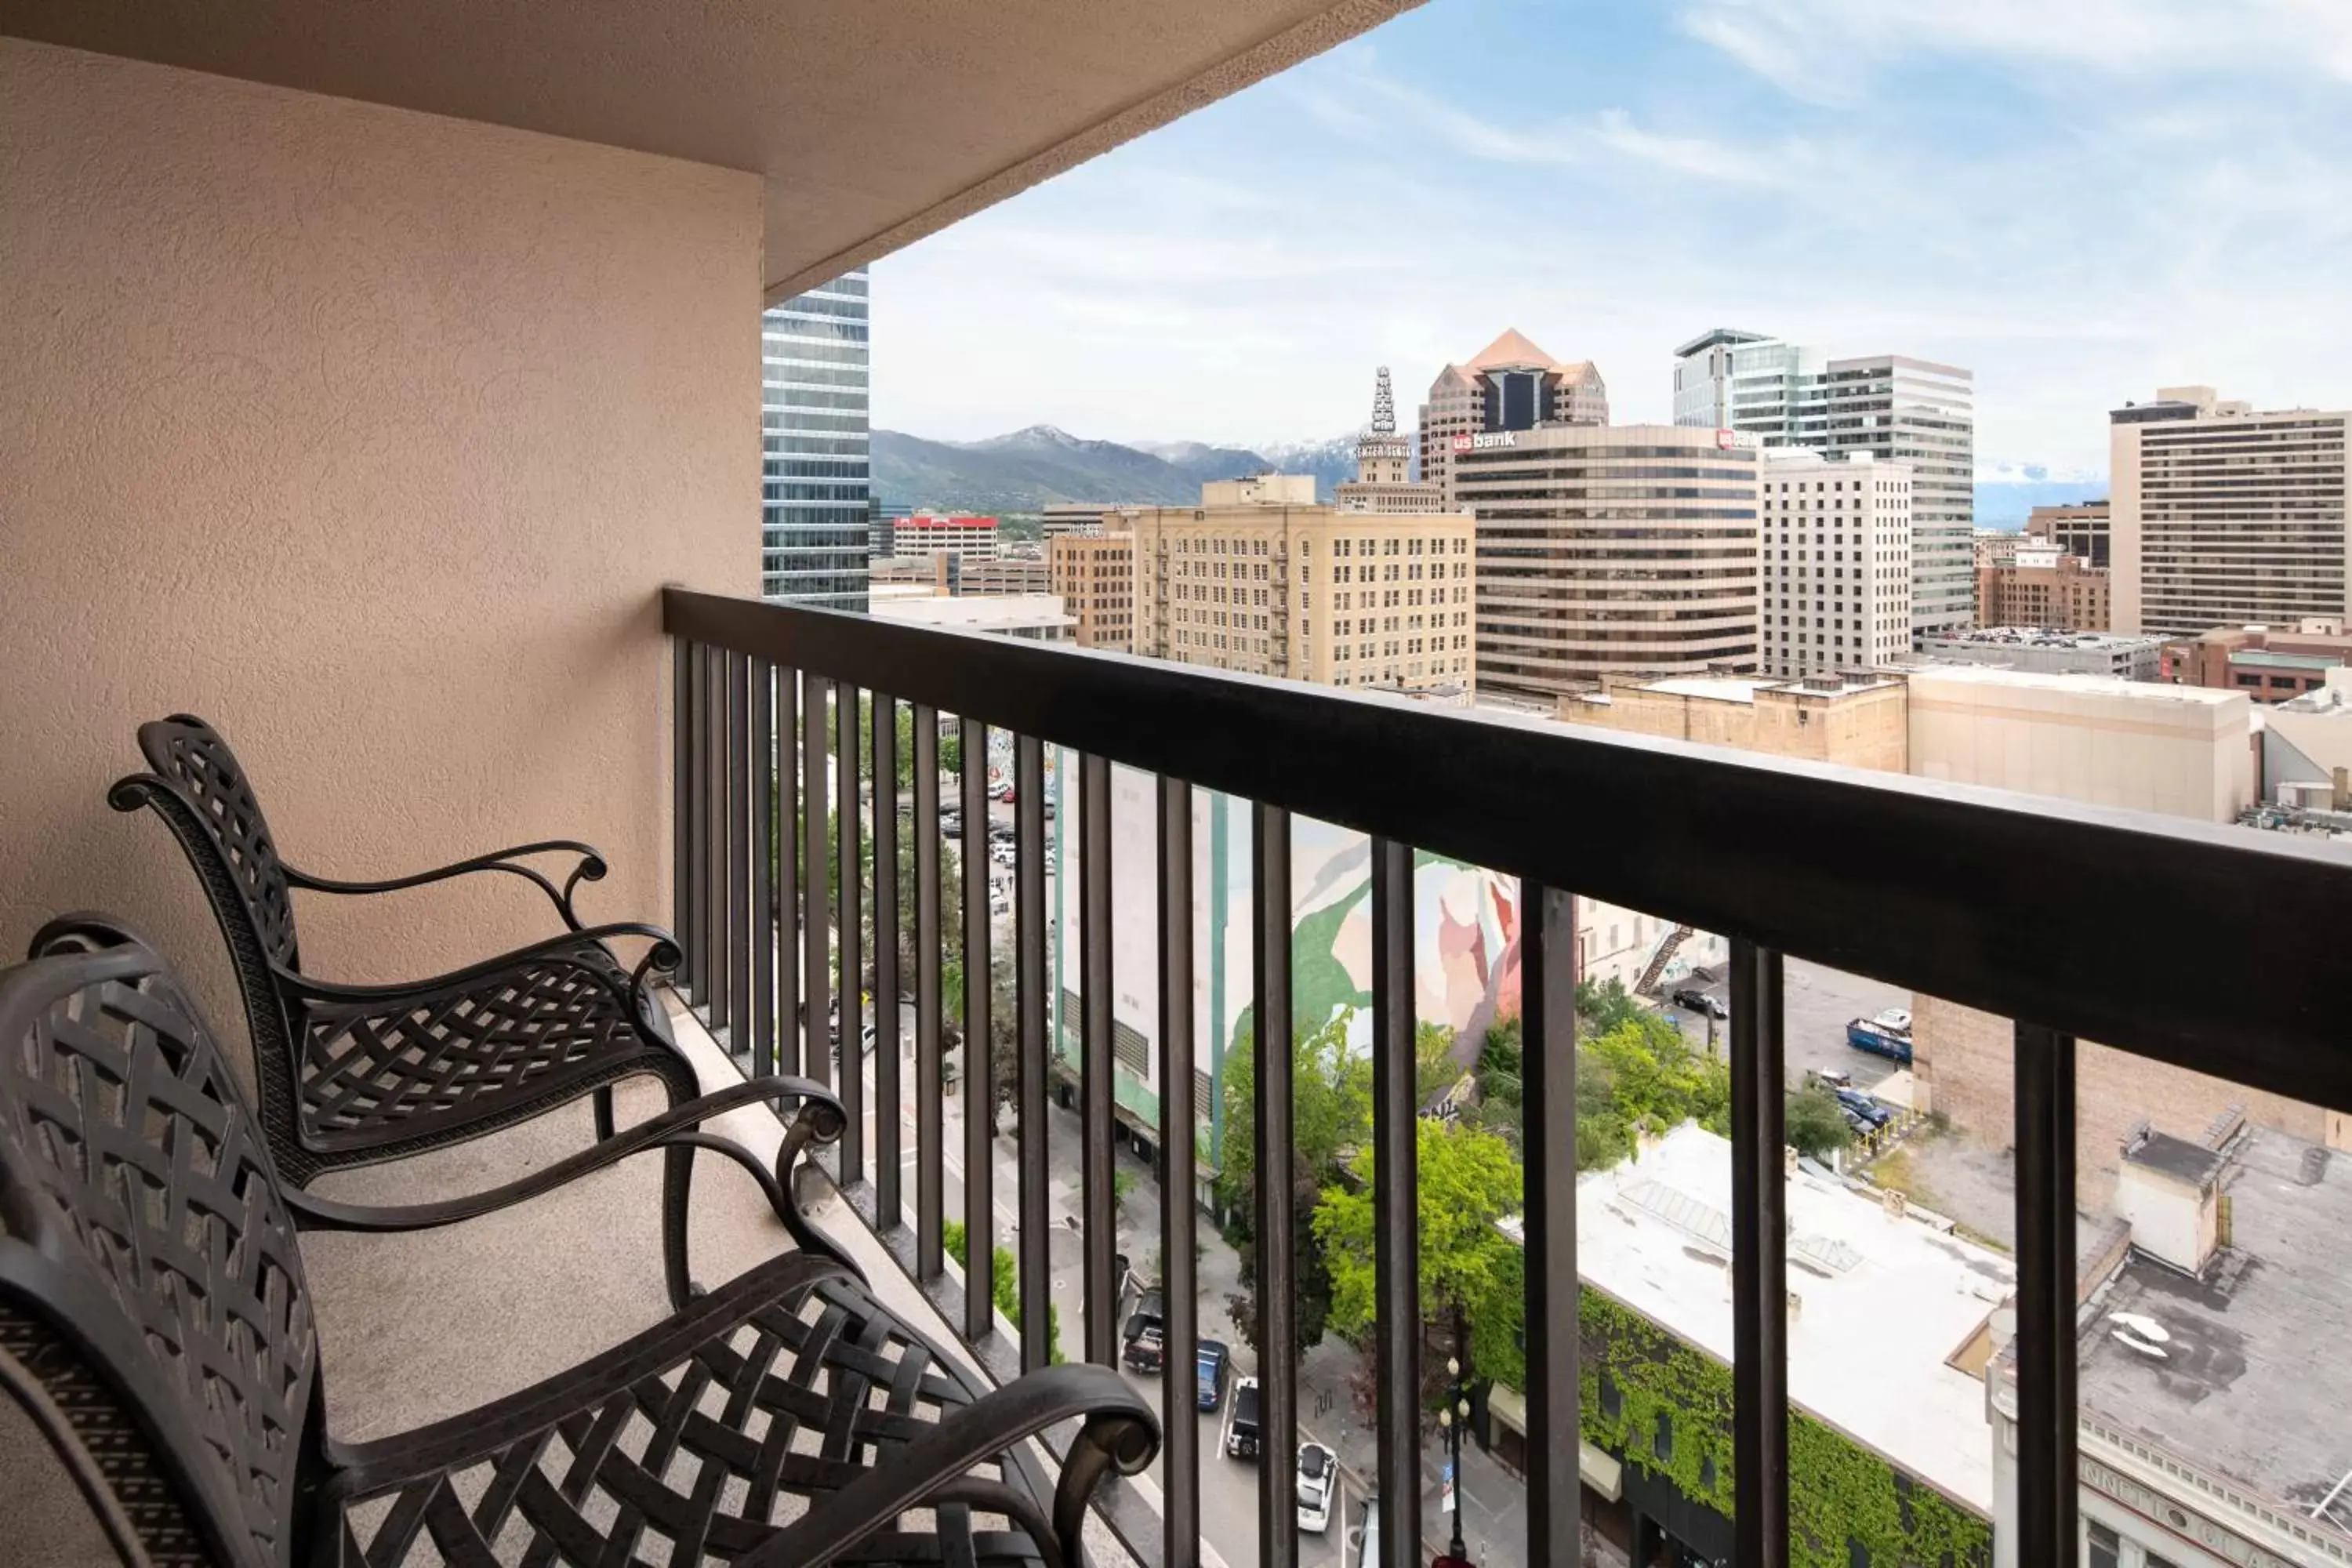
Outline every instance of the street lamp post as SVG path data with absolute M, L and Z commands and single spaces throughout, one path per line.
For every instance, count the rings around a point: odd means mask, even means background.
M 1439 1423 L 1446 1436 L 1452 1506 L 1451 1537 L 1445 1563 L 1468 1564 L 1467 1552 L 1462 1531 L 1462 1511 L 1464 1479 L 1461 1464 L 1461 1430 L 1471 1411 L 1462 1377 L 1462 1366 L 1458 1356 L 1449 1356 L 1445 1366 L 1449 1382 L 1446 1407 L 1439 1412 Z

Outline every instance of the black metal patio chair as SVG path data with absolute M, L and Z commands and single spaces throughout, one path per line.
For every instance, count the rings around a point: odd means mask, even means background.
M 137 739 L 152 771 L 118 780 L 107 798 L 121 812 L 149 806 L 163 819 L 195 869 L 228 945 L 248 1021 L 262 1121 L 281 1179 L 305 1189 L 324 1172 L 402 1159 L 486 1136 L 590 1095 L 599 1140 L 614 1133 L 613 1084 L 644 1073 L 661 1079 L 672 1107 L 694 1099 L 699 1083 L 650 986 L 676 971 L 681 955 L 667 931 L 635 921 L 583 927 L 572 902 L 579 884 L 604 877 L 607 864 L 591 845 L 562 839 L 527 844 L 412 875 L 374 881 L 339 880 L 303 872 L 282 858 L 247 774 L 220 734 L 202 719 L 182 713 L 141 726 Z M 490 872 L 523 878 L 545 892 L 564 929 L 562 934 L 428 980 L 399 984 L 339 985 L 304 973 L 291 896 L 296 889 L 331 895 L 372 895 Z M 666 1151 L 664 1249 L 667 1289 L 676 1308 L 691 1293 L 685 1250 L 694 1144 L 675 1144 Z M 784 1193 L 769 1194 L 781 1217 L 804 1247 L 818 1247 Z M 528 859 L 565 856 L 574 862 L 560 886 Z M 613 951 L 616 941 L 646 944 L 633 967 Z
M 326 1433 L 319 1342 L 297 1232 L 318 1227 L 412 1228 L 453 1223 L 515 1193 L 393 1210 L 326 1202 L 282 1186 L 238 1080 L 164 962 L 102 916 L 53 923 L 28 963 L 0 973 L 0 1384 L 55 1449 L 122 1561 L 173 1568 L 374 1568 L 429 1564 L 815 1568 L 831 1563 L 1079 1566 L 1085 1509 L 1105 1473 L 1137 1474 L 1158 1451 L 1159 1426 L 1148 1405 L 1108 1367 L 1056 1366 L 982 1393 L 930 1343 L 881 1309 L 838 1259 L 793 1252 L 754 1268 L 653 1328 L 562 1374 L 460 1415 L 378 1441 L 341 1444 Z M 783 1161 L 845 1125 L 837 1101 L 812 1083 L 771 1079 L 729 1090 L 622 1133 L 514 1186 L 532 1194 L 683 1135 L 704 1117 L 748 1099 L 800 1098 L 804 1107 Z M 1026 1439 L 1068 1419 L 1082 1423 L 1055 1485 L 1048 1488 Z

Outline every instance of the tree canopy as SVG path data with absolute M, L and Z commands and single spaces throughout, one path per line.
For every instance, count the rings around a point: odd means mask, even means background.
M 1433 1118 L 1421 1118 L 1416 1128 L 1420 1298 L 1423 1315 L 1468 1325 L 1502 1308 L 1497 1297 L 1519 1290 L 1518 1246 L 1496 1227 L 1496 1222 L 1520 1210 L 1523 1192 L 1521 1169 L 1507 1141 L 1492 1132 Z M 1372 1152 L 1367 1148 L 1352 1163 L 1353 1183 L 1327 1184 L 1315 1209 L 1314 1235 L 1331 1279 L 1330 1328 L 1357 1339 L 1370 1331 L 1377 1312 Z M 1498 1375 L 1495 1369 L 1478 1367 L 1479 1375 Z

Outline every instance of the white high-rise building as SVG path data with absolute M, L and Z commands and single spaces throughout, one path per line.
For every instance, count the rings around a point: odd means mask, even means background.
M 1911 648 L 1915 477 L 1910 466 L 1859 452 L 1841 459 L 1805 448 L 1776 447 L 1762 452 L 1759 673 L 1785 679 L 1870 669 Z
M 1769 447 L 1805 447 L 1841 456 L 1865 451 L 1879 460 L 1905 462 L 1913 471 L 1911 638 L 1916 648 L 1933 632 L 1972 626 L 1974 616 L 1972 372 L 1958 367 L 1893 354 L 1830 360 L 1818 351 L 1759 333 L 1717 328 L 1681 346 L 1675 358 L 1675 423 L 1755 434 Z
M 2220 626 L 2255 624 L 2293 626 L 2305 617 L 2343 617 L 2347 612 L 2347 490 L 2352 490 L 2347 437 L 2352 413 L 2302 410 L 2255 413 L 2246 403 L 2220 400 L 2210 386 L 2161 388 L 2153 403 L 2126 406 L 2111 414 L 2112 623 L 2116 631 L 2194 637 Z

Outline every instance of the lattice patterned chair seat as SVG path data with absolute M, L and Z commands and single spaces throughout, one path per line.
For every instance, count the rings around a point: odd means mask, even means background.
M 589 845 L 559 839 L 524 845 L 421 873 L 378 881 L 341 881 L 300 871 L 282 858 L 248 775 L 216 729 L 184 713 L 141 726 L 137 739 L 152 770 L 117 781 L 108 798 L 121 811 L 150 807 L 163 819 L 197 872 L 225 937 L 239 982 L 252 1041 L 262 1121 L 283 1180 L 305 1188 L 325 1172 L 413 1156 L 483 1136 L 592 1096 L 598 1137 L 613 1134 L 613 1084 L 644 1073 L 662 1080 L 673 1107 L 692 1099 L 699 1086 L 652 987 L 675 971 L 681 956 L 667 931 L 637 922 L 583 927 L 572 904 L 579 885 L 607 874 L 604 858 Z M 391 985 L 333 984 L 304 972 L 292 901 L 296 889 L 349 897 L 409 889 L 477 873 L 519 877 L 543 891 L 565 930 L 552 938 L 427 981 Z M 672 1148 L 665 1172 L 666 1272 L 674 1306 L 690 1294 L 685 1249 L 693 1149 Z M 529 862 L 552 855 L 572 862 L 562 885 Z M 634 966 L 616 955 L 614 942 L 643 944 Z M 789 1226 L 788 1194 L 770 1194 Z
M 57 1450 L 125 1562 L 239 1568 L 420 1568 L 420 1564 L 818 1568 L 829 1563 L 1077 1566 L 1086 1505 L 1105 1473 L 1138 1473 L 1157 1451 L 1159 1427 L 1148 1405 L 1108 1367 L 1059 1366 L 983 1393 L 934 1346 L 890 1315 L 838 1259 L 803 1250 L 759 1266 L 646 1332 L 559 1376 L 468 1413 L 396 1436 L 350 1446 L 325 1434 L 321 1365 L 297 1231 L 321 1226 L 413 1227 L 479 1212 L 477 1199 L 405 1210 L 362 1210 L 282 1188 L 243 1092 L 183 991 L 153 952 L 96 916 L 54 925 L 41 957 L 0 975 L 0 1383 Z M 783 1159 L 842 1128 L 838 1105 L 815 1086 L 772 1079 L 626 1131 L 565 1163 L 590 1168 L 682 1136 L 712 1107 L 759 1095 L 805 1101 Z M 1056 1481 L 1049 1485 L 1026 1439 L 1071 1419 L 1082 1423 Z M 526 1184 L 541 1192 L 571 1177 L 550 1171 Z

